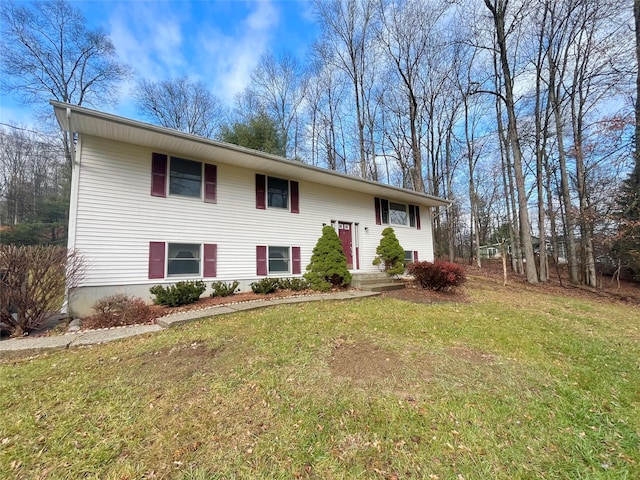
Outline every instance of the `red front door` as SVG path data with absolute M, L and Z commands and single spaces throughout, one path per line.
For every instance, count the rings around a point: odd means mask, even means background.
M 347 268 L 352 270 L 353 266 L 352 241 L 352 224 L 348 223 L 338 222 L 338 227 L 339 237 L 342 243 L 343 250 L 346 257 L 347 263 Z

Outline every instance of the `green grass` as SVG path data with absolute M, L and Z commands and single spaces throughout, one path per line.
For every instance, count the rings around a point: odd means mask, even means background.
M 632 306 L 556 296 L 522 285 L 505 287 L 486 279 L 473 279 L 466 288 L 470 303 L 414 304 L 388 298 L 289 305 L 210 319 L 148 336 L 0 364 L 0 472 L 17 479 L 179 479 L 287 478 L 567 479 L 640 479 L 640 311 Z

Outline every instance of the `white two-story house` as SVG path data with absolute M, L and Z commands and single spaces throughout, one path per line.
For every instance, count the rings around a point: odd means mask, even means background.
M 92 305 L 99 299 L 115 293 L 128 293 L 151 301 L 150 286 L 200 278 L 206 282 L 239 280 L 242 290 L 250 289 L 250 283 L 265 277 L 303 275 L 324 225 L 332 225 L 341 239 L 350 271 L 354 274 L 379 271 L 372 263 L 384 227 L 392 226 L 409 260 L 433 260 L 432 207 L 448 205 L 443 199 L 350 176 L 264 153 L 73 105 L 52 101 L 54 112 L 62 129 L 78 136 L 72 172 L 68 246 L 81 254 L 86 264 L 84 278 L 69 298 L 69 312 L 79 316 L 90 314 Z

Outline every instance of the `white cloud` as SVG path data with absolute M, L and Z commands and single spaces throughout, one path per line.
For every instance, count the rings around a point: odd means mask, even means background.
M 182 52 L 183 46 L 183 24 L 185 16 L 180 9 L 181 3 L 163 2 L 128 2 L 115 4 L 109 15 L 109 33 L 121 60 L 136 69 L 137 74 L 142 78 L 155 80 L 178 75 L 184 70 L 186 62 Z
M 223 33 L 218 27 L 201 33 L 203 64 L 208 78 L 214 89 L 214 93 L 226 103 L 231 104 L 236 94 L 242 91 L 249 83 L 251 71 L 258 62 L 262 54 L 270 48 L 269 44 L 273 38 L 273 32 L 280 22 L 280 13 L 271 2 L 265 1 L 250 4 L 254 8 L 236 27 L 231 35 Z

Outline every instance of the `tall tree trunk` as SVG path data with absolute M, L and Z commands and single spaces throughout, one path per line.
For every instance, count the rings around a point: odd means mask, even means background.
M 538 39 L 536 63 L 535 118 L 536 167 L 536 183 L 538 206 L 539 254 L 538 260 L 539 260 L 538 266 L 539 278 L 541 282 L 547 282 L 548 278 L 548 268 L 546 242 L 544 187 L 544 181 L 543 162 L 546 155 L 548 127 L 548 109 L 549 103 L 546 101 L 546 108 L 543 108 L 542 81 L 542 74 L 545 56 L 544 39 L 546 24 L 547 9 L 545 9 L 542 21 L 541 30 Z
M 574 232 L 575 228 L 575 222 L 573 209 L 571 200 L 564 142 L 564 131 L 561 110 L 561 100 L 558 92 L 559 86 L 556 85 L 556 68 L 554 59 L 550 55 L 549 62 L 549 67 L 550 71 L 549 80 L 549 100 L 552 106 L 558 145 L 558 154 L 561 173 L 561 193 L 564 206 L 565 230 L 565 235 L 570 282 L 572 284 L 579 284 L 579 276 L 577 252 Z
M 518 203 L 520 230 L 520 236 L 526 262 L 525 271 L 528 283 L 537 283 L 538 279 L 532 242 L 530 222 L 528 208 L 528 201 L 522 164 L 522 152 L 520 144 L 515 107 L 515 102 L 513 90 L 513 81 L 507 53 L 507 43 L 505 27 L 505 17 L 508 0 L 496 0 L 493 5 L 489 0 L 484 0 L 486 5 L 493 15 L 495 30 L 503 76 L 505 91 L 505 103 L 508 119 L 508 136 L 513 156 L 513 162 Z

